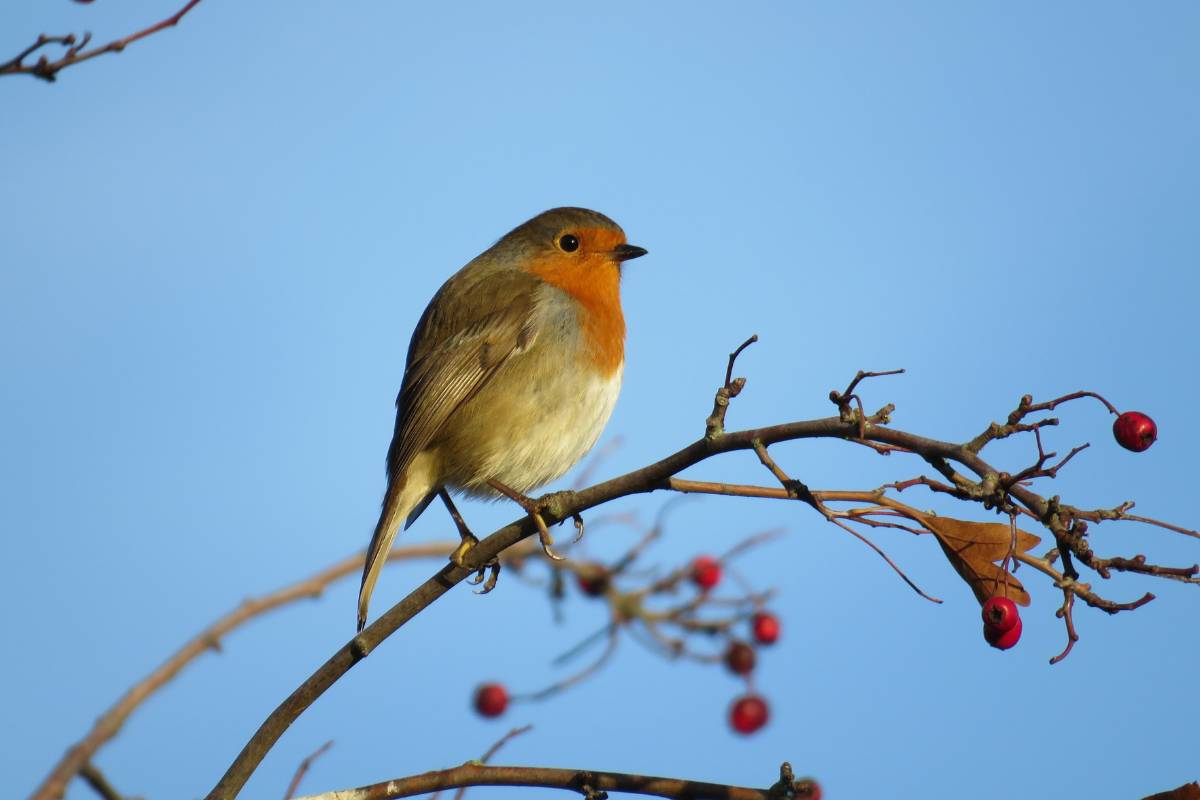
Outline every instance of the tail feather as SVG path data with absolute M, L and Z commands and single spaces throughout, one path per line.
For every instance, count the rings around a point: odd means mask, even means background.
M 358 632 L 362 631 L 366 624 L 370 597 L 401 525 L 413 510 L 423 506 L 432 489 L 427 469 L 420 469 L 415 462 L 406 473 L 390 480 L 380 517 L 375 529 L 367 552 L 358 603 Z

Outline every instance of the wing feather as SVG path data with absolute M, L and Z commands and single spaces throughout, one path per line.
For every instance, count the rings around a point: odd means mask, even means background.
M 464 329 L 451 335 L 439 346 L 428 348 L 415 341 L 411 351 L 425 350 L 423 354 L 410 361 L 397 402 L 397 419 L 395 432 L 388 458 L 388 472 L 390 478 L 404 473 L 413 458 L 433 441 L 452 414 L 479 391 L 511 357 L 527 350 L 537 336 L 532 319 L 533 296 L 526 292 L 512 301 L 475 320 Z M 473 287 L 474 292 L 489 291 L 488 280 Z

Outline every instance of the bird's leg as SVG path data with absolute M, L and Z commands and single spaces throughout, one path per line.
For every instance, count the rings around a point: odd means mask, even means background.
M 553 499 L 567 493 L 556 493 L 534 500 L 508 487 L 496 479 L 489 479 L 487 483 L 502 494 L 508 497 L 521 506 L 533 520 L 537 528 L 541 544 L 546 555 L 553 560 L 566 560 L 556 555 L 549 549 L 555 542 L 540 514 L 547 509 Z M 575 518 L 577 527 L 582 531 L 582 520 L 576 513 Z
M 461 543 L 450 556 L 450 561 L 460 567 L 464 566 L 463 561 L 466 555 L 479 541 L 476 536 L 472 533 L 459 513 L 445 488 L 439 489 L 439 495 L 455 523 L 461 538 Z M 481 568 L 478 580 L 482 580 L 483 568 Z M 490 583 L 494 586 L 495 576 Z
M 439 494 L 458 529 L 462 541 L 459 546 L 450 556 L 450 560 L 457 566 L 462 567 L 465 556 L 479 541 L 475 535 L 470 531 L 457 509 L 446 490 L 442 488 Z M 484 584 L 482 589 L 474 591 L 478 594 L 486 594 L 493 590 L 496 585 L 501 566 L 498 558 L 494 558 L 480 566 L 474 579 L 468 579 L 468 583 L 472 585 Z M 485 575 L 488 579 L 484 582 Z

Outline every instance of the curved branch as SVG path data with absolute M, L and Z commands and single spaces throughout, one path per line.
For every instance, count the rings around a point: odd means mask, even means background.
M 660 461 L 576 493 L 567 492 L 549 495 L 541 517 L 547 525 L 560 523 L 581 512 L 625 496 L 672 488 L 669 479 L 683 470 L 716 455 L 805 438 L 865 439 L 917 452 L 941 472 L 974 491 L 964 490 L 969 498 L 993 507 L 998 503 L 999 471 L 965 447 L 887 428 L 862 419 L 847 421 L 833 417 L 728 433 L 710 432 L 703 438 Z M 320 695 L 410 619 L 507 548 L 536 532 L 533 522 L 527 515 L 489 535 L 469 552 L 462 567 L 448 564 L 341 648 L 281 704 L 257 730 L 206 800 L 232 800 L 284 732 Z M 1057 514 L 1062 507 L 1021 486 L 1011 486 L 1007 494 L 1026 507 L 1060 539 L 1067 535 Z M 963 465 L 980 477 L 978 485 L 964 479 L 948 465 L 952 461 Z
M 302 599 L 315 599 L 331 584 L 346 576 L 359 573 L 363 567 L 364 554 L 357 554 L 341 561 L 303 580 L 260 598 L 245 600 L 236 608 L 186 643 L 159 667 L 130 689 L 111 708 L 98 718 L 87 735 L 69 749 L 31 796 L 29 800 L 58 800 L 64 796 L 68 782 L 84 768 L 99 749 L 118 734 L 131 713 L 154 693 L 171 681 L 190 663 L 208 650 L 220 651 L 220 639 L 253 618 Z M 389 556 L 389 561 L 395 561 L 429 557 L 447 557 L 457 544 L 452 542 L 434 542 L 395 548 Z

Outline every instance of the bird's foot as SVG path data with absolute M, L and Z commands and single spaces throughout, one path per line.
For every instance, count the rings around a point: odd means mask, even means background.
M 483 581 L 483 588 L 474 591 L 475 594 L 487 594 L 495 588 L 501 568 L 500 562 L 498 558 L 494 558 L 480 567 L 475 577 L 466 581 L 472 585 L 478 585 Z M 485 575 L 490 569 L 490 573 L 487 577 L 486 583 L 484 581 Z
M 488 484 L 520 505 L 531 517 L 539 533 L 539 539 L 544 552 L 548 558 L 558 561 L 565 560 L 563 557 L 555 555 L 549 548 L 555 543 L 541 514 L 545 511 L 549 511 L 556 516 L 560 516 L 559 503 L 573 495 L 572 491 L 561 491 L 548 494 L 536 500 L 528 497 L 506 486 L 498 480 L 489 479 Z M 582 537 L 583 529 L 582 517 L 577 513 L 571 515 L 579 532 L 575 540 L 576 542 Z
M 548 510 L 556 516 L 562 516 L 561 511 L 562 506 L 573 499 L 576 493 L 571 490 L 564 490 L 545 495 L 536 501 L 541 510 Z M 584 522 L 580 512 L 570 514 L 577 532 L 572 544 L 578 543 L 584 536 Z
M 462 537 L 460 544 L 450 556 L 449 559 L 456 567 L 466 567 L 464 560 L 469 551 L 479 543 L 479 539 L 469 532 Z

